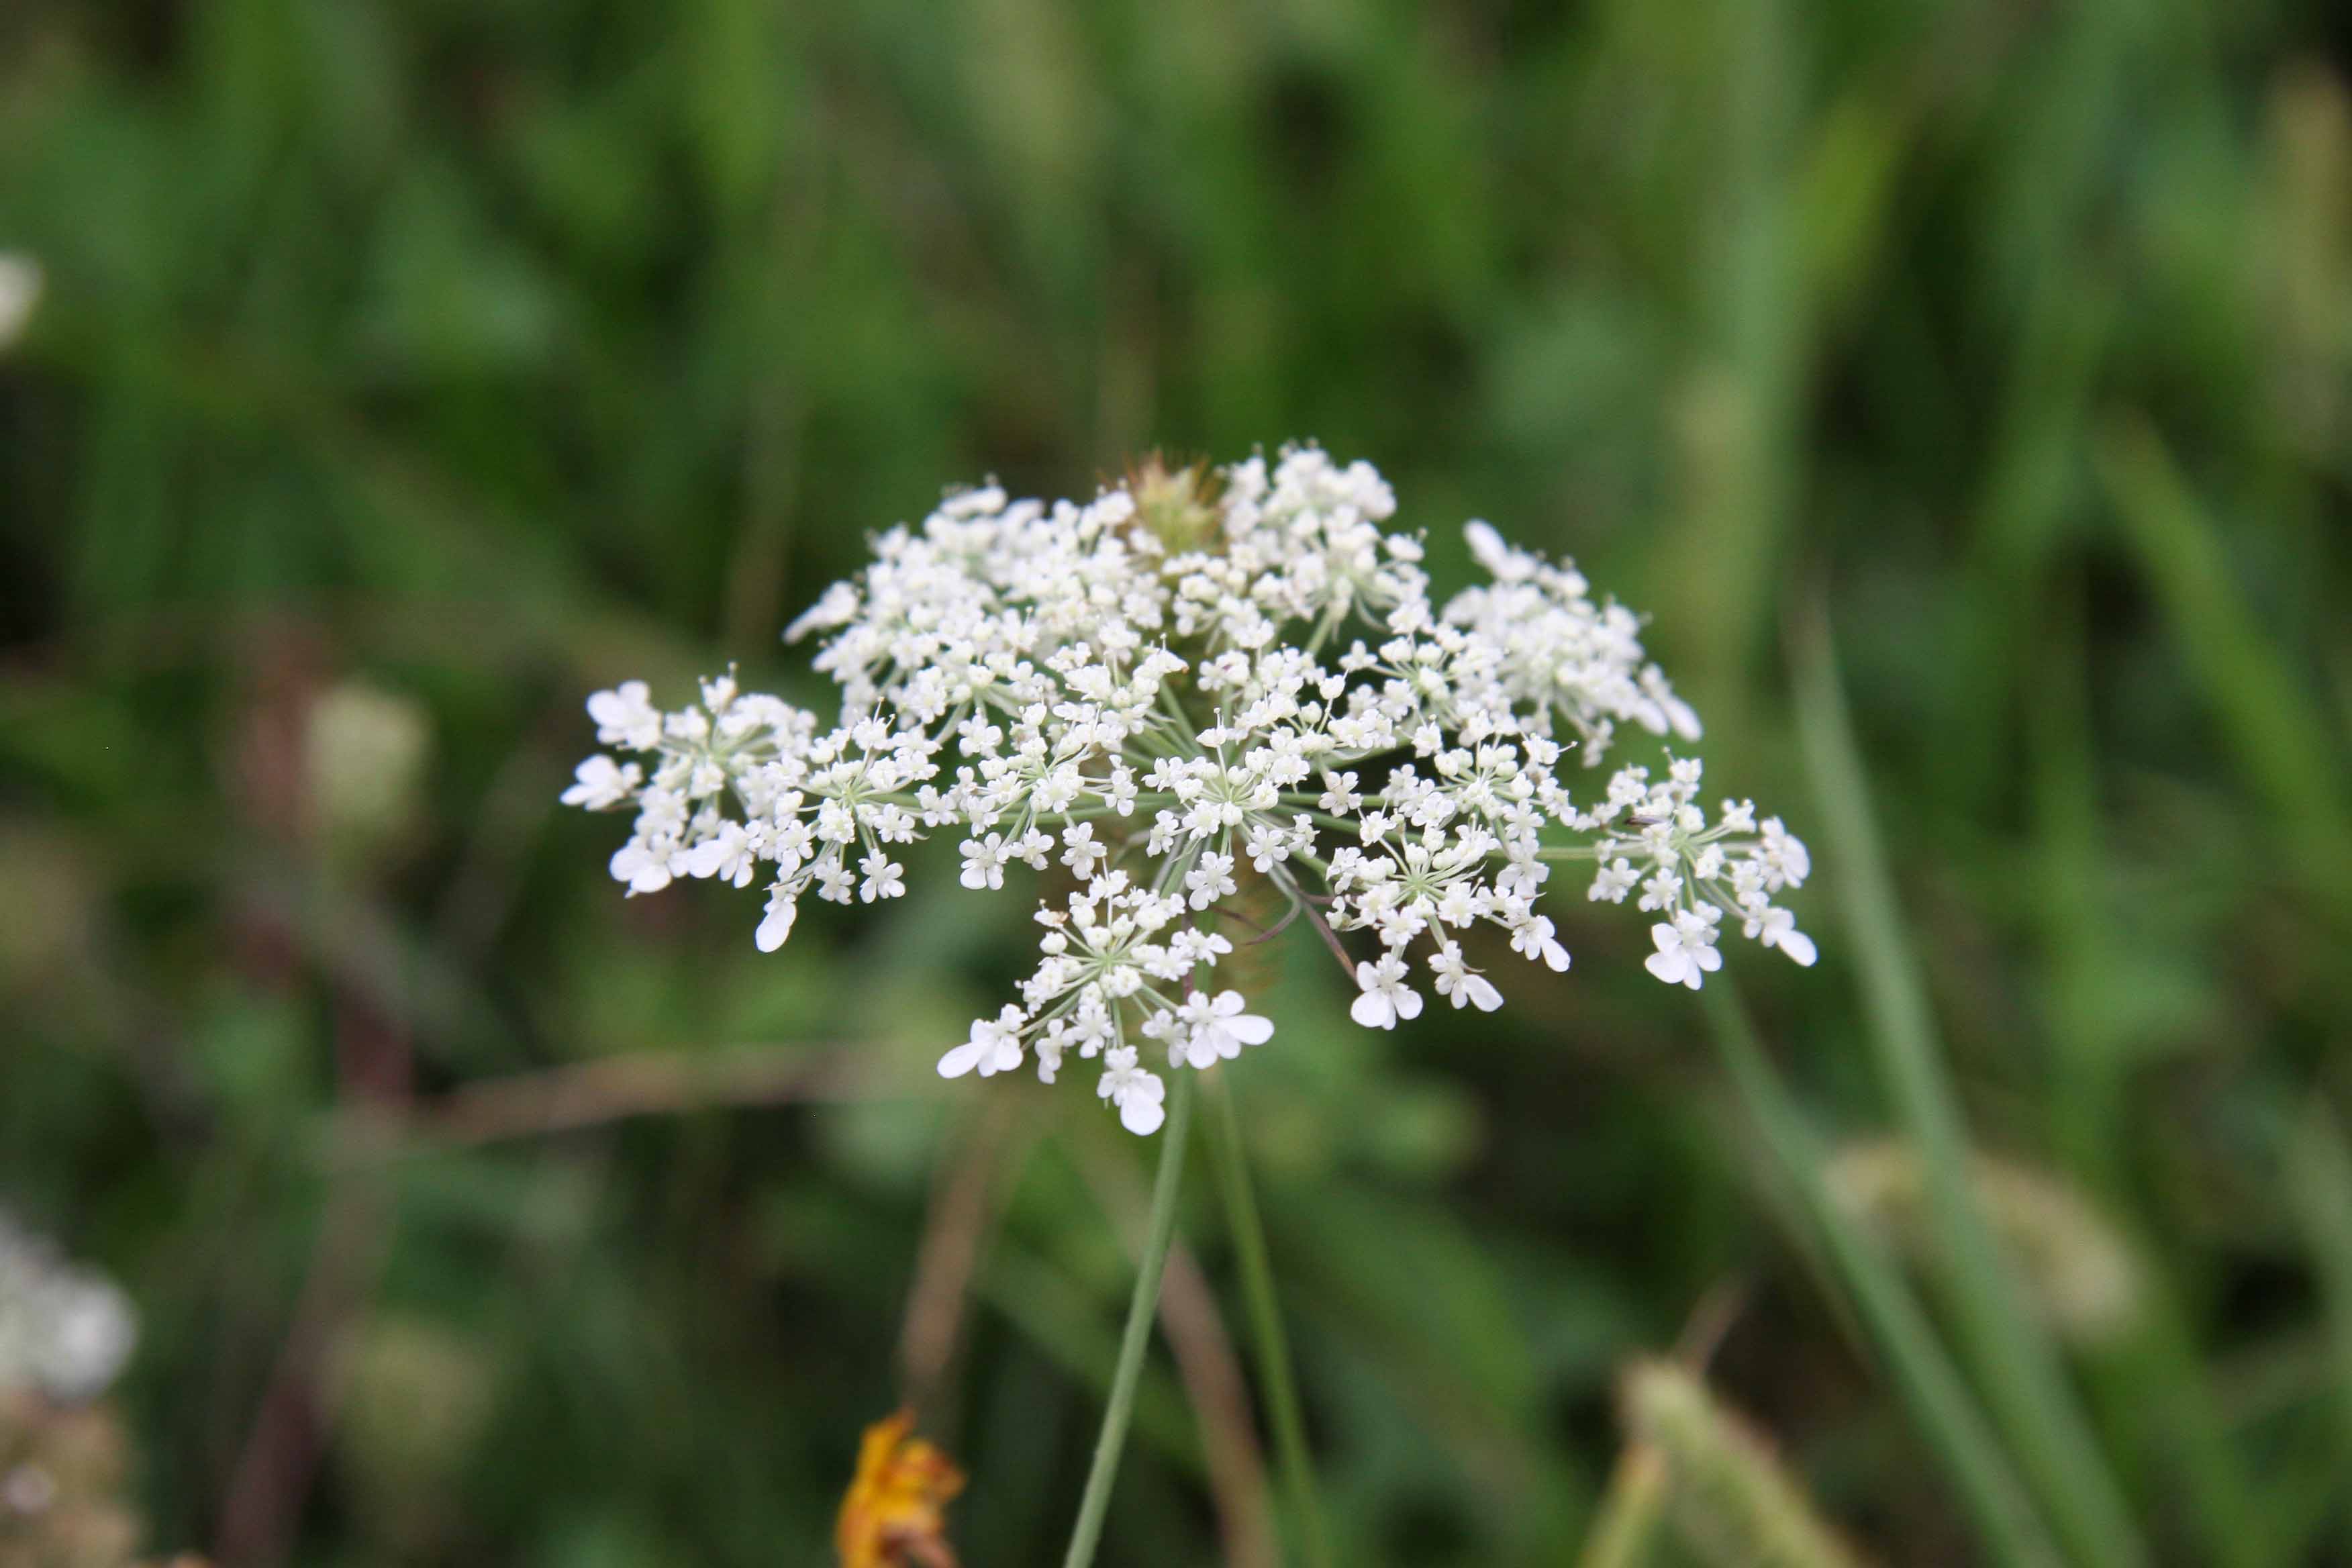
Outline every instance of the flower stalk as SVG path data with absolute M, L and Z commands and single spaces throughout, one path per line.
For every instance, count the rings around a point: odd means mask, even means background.
M 1256 1355 L 1258 1373 L 1302 1560 L 1308 1568 L 1332 1568 L 1335 1562 L 1307 1441 L 1291 1356 L 1274 1285 L 1273 1275 L 1230 1082 L 1220 1073 L 1216 1086 L 1217 1117 L 1213 1141 Z
M 1102 1424 L 1064 1563 L 1065 1568 L 1089 1568 L 1099 1542 L 1132 1414 L 1144 1353 L 1156 1313 L 1162 1275 L 1173 1237 L 1195 1076 L 1179 1073 L 1166 1103 L 1166 1121 L 1147 1233 Z

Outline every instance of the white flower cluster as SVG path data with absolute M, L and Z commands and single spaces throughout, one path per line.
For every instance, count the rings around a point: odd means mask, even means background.
M 1643 652 L 1639 616 L 1474 521 L 1467 539 L 1491 582 L 1433 605 L 1417 536 L 1383 531 L 1395 498 L 1369 463 L 1340 466 L 1309 445 L 1208 473 L 1150 468 L 1086 503 L 1013 500 L 994 486 L 954 493 L 919 528 L 892 528 L 857 579 L 833 586 L 785 635 L 823 638 L 814 664 L 842 689 L 838 724 L 722 679 L 704 683 L 701 704 L 665 713 L 636 681 L 589 700 L 600 742 L 638 760 L 589 757 L 563 800 L 593 808 L 635 807 L 636 826 L 611 869 L 635 894 L 686 876 L 767 884 L 761 949 L 782 942 L 803 896 L 870 903 L 905 891 L 897 848 L 938 829 L 958 831 L 964 887 L 998 889 L 1015 863 L 1072 884 L 1040 904 L 1041 959 L 1015 1004 L 983 1020 L 939 1065 L 945 1076 L 1012 1070 L 1031 1052 L 1049 1082 L 1070 1052 L 1100 1062 L 1099 1093 L 1138 1133 L 1159 1127 L 1165 1085 L 1143 1055 L 1148 1042 L 1171 1068 L 1203 1068 L 1268 1038 L 1273 1027 L 1213 976 L 1234 940 L 1216 928 L 1249 879 L 1318 928 L 1351 974 L 1356 1021 L 1386 1029 L 1422 1012 L 1413 954 L 1453 1006 L 1498 1007 L 1501 993 L 1471 962 L 1470 932 L 1489 924 L 1525 957 L 1564 971 L 1570 957 L 1537 902 L 1556 860 L 1596 861 L 1591 897 L 1654 910 L 1653 973 L 1692 988 L 1721 963 L 1715 942 L 1727 912 L 1753 938 L 1809 963 L 1814 950 L 1773 896 L 1804 880 L 1804 847 L 1743 801 L 1706 821 L 1696 760 L 1671 759 L 1663 783 L 1637 765 L 1618 771 L 1591 808 L 1575 805 L 1558 771 L 1570 749 L 1590 768 L 1623 727 L 1696 742 L 1699 722 Z M 1349 960 L 1340 931 L 1368 932 L 1375 956 Z
M 0 1212 L 0 1392 L 34 1391 L 70 1403 L 96 1397 L 114 1380 L 129 1359 L 137 1339 L 137 1319 L 128 1297 L 110 1279 L 66 1261 L 52 1244 L 23 1230 Z

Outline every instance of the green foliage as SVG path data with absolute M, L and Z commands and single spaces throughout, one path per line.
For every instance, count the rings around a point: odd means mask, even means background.
M 1710 779 L 1786 807 L 1821 853 L 1815 971 L 1735 954 L 1754 1030 L 1646 977 L 1636 925 L 1576 920 L 1572 973 L 1522 979 L 1507 1011 L 1362 1032 L 1311 937 L 1278 943 L 1277 1042 L 1233 1074 L 1335 1560 L 1409 1567 L 1571 1561 L 1611 1473 L 1612 1378 L 1728 1279 L 1746 1287 L 1707 1383 L 1769 1432 L 1826 1515 L 1873 1560 L 2286 1564 L 2352 1542 L 2346 1042 L 2352 1039 L 2352 58 L 2325 5 L 1799 6 L 1774 0 L 1242 4 L 524 0 L 22 0 L 0 9 L 0 250 L 38 257 L 47 287 L 0 362 L 0 1201 L 119 1274 L 142 1304 L 146 1341 L 121 1399 L 155 1547 L 244 1545 L 315 1564 L 818 1563 L 862 1428 L 898 1400 L 910 1299 L 971 1303 L 923 1416 L 971 1477 L 951 1516 L 970 1563 L 1050 1561 L 1075 1511 L 1132 1272 L 1110 1218 L 1143 1153 L 1070 1097 L 937 1082 L 929 1064 L 1003 983 L 1032 933 L 936 875 L 887 911 L 810 910 L 782 952 L 754 952 L 741 896 L 703 885 L 625 902 L 603 874 L 614 825 L 556 810 L 595 686 L 719 669 L 814 697 L 772 638 L 782 622 L 952 479 L 1066 494 L 1156 448 L 1176 462 L 1307 435 L 1382 465 L 1452 580 L 1461 517 L 1486 514 L 1654 611 L 1651 643 L 1712 722 Z M 1983 1156 L 2063 1180 L 2121 1233 L 2140 1310 L 2095 1342 L 2053 1345 L 1967 1173 Z M 1100 1563 L 1208 1562 L 1224 1550 L 1197 1384 L 1149 1359 Z M 1824 1152 L 1887 1137 L 1911 1151 L 1910 1277 L 1830 1190 Z M 1234 1342 L 1252 1301 L 1208 1180 L 1181 1215 Z M 1836 632 L 1789 677 L 1783 626 L 1819 605 Z M 974 1215 L 966 1285 L 933 1267 Z M 269 1435 L 269 1389 L 316 1418 Z

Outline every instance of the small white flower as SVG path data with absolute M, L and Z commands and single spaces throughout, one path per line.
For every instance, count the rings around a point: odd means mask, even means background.
M 863 858 L 858 864 L 865 877 L 860 885 L 860 897 L 866 903 L 904 895 L 903 868 L 877 851 Z
M 1685 914 L 1672 923 L 1659 922 L 1653 925 L 1652 933 L 1656 950 L 1645 962 L 1645 967 L 1659 979 L 1668 984 L 1681 984 L 1695 991 L 1702 987 L 1704 974 L 1721 968 L 1720 953 L 1713 944 L 1714 930 L 1711 924 Z
M 1404 963 L 1393 953 L 1385 953 L 1375 963 L 1359 963 L 1355 975 L 1361 993 L 1350 1006 L 1350 1016 L 1362 1026 L 1393 1029 L 1400 1019 L 1410 1020 L 1419 1016 L 1423 1005 L 1422 995 L 1404 984 L 1407 971 Z
M 1638 872 L 1631 861 L 1621 857 L 1597 868 L 1588 896 L 1591 900 L 1622 903 L 1636 885 Z
M 757 859 L 749 832 L 740 825 L 726 821 L 713 837 L 696 846 L 688 855 L 687 868 L 688 874 L 698 879 L 717 878 L 739 888 L 748 886 L 754 874 Z
M 1269 1019 L 1244 1012 L 1246 1001 L 1240 992 L 1228 989 L 1212 999 L 1198 992 L 1187 997 L 1178 1016 L 1186 1031 L 1183 1059 L 1193 1068 L 1207 1068 L 1219 1059 L 1237 1058 L 1244 1046 L 1263 1044 L 1272 1037 L 1275 1028 Z
M 1429 965 L 1435 977 L 1435 988 L 1441 996 L 1450 999 L 1456 1010 L 1474 1003 L 1481 1012 L 1498 1009 L 1504 1001 L 1498 990 L 1480 973 L 1466 967 L 1458 944 L 1447 943 L 1429 958 Z
M 757 929 L 754 940 L 760 951 L 770 953 L 780 948 L 788 938 L 796 919 L 796 902 L 782 882 L 772 888 L 764 917 Z
M 1234 857 L 1211 851 L 1202 854 L 1199 861 L 1183 879 L 1189 891 L 1191 907 L 1196 910 L 1204 910 L 1222 898 L 1234 893 L 1239 889 L 1232 874 Z
M 1268 872 L 1289 858 L 1291 850 L 1287 831 L 1268 823 L 1257 823 L 1250 828 L 1246 847 L 1254 869 L 1262 874 Z
M 1061 858 L 1076 876 L 1086 879 L 1093 875 L 1095 868 L 1108 858 L 1108 847 L 1096 841 L 1094 826 L 1090 821 L 1069 825 L 1061 837 L 1066 851 Z
M 967 840 L 959 847 L 965 862 L 961 874 L 961 886 L 974 890 L 1000 889 L 1003 886 L 1003 868 L 1012 852 L 999 833 L 989 833 L 984 839 Z
M 1137 1135 L 1148 1135 L 1159 1130 L 1164 1121 L 1165 1086 L 1157 1076 L 1137 1065 L 1137 1052 L 1131 1046 L 1108 1048 L 1103 1055 L 1104 1069 L 1097 1089 L 1099 1097 L 1117 1105 L 1123 1126 Z
M 1512 930 L 1511 944 L 1514 949 L 1532 960 L 1539 960 L 1555 972 L 1565 972 L 1570 965 L 1570 956 L 1554 936 L 1554 924 L 1549 917 L 1531 916 L 1518 922 Z
M 587 700 L 587 711 L 598 726 L 598 741 L 639 752 L 651 751 L 660 743 L 665 729 L 663 715 L 650 704 L 650 688 L 642 680 L 629 680 L 614 689 L 597 691 Z
M 581 763 L 575 770 L 575 783 L 562 793 L 561 803 L 593 810 L 604 810 L 627 799 L 642 781 L 642 770 L 635 764 L 617 765 L 611 757 L 598 752 Z
M 1811 938 L 1797 930 L 1794 914 L 1787 910 L 1775 907 L 1766 909 L 1760 915 L 1745 922 L 1745 933 L 1767 948 L 1777 947 L 1801 966 L 1811 967 L 1816 961 L 1817 950 Z
M 976 1069 L 984 1078 L 1019 1067 L 1023 1056 L 1020 1039 L 1024 1016 L 1019 1008 L 1007 1005 L 995 1020 L 982 1019 L 973 1021 L 967 1042 L 950 1050 L 940 1058 L 937 1068 L 942 1078 L 957 1078 Z
M 641 839 L 633 839 L 612 857 L 609 867 L 613 878 L 626 884 L 632 895 L 658 892 L 672 881 L 669 853 Z

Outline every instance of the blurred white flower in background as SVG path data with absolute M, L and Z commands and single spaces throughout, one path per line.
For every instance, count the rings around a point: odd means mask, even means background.
M 339 866 L 360 867 L 375 862 L 397 847 L 415 824 L 433 742 L 430 715 L 415 699 L 358 681 L 344 681 L 320 693 L 308 713 L 304 742 L 307 781 L 317 829 L 326 852 Z
M 71 1264 L 53 1244 L 23 1229 L 0 1212 L 0 1392 L 37 1391 L 60 1402 L 73 1403 L 94 1399 L 110 1384 L 128 1362 L 138 1339 L 136 1312 L 127 1294 L 103 1275 Z
M 44 273 L 37 261 L 23 254 L 0 251 L 0 350 L 5 350 L 20 336 L 29 321 L 44 289 Z

